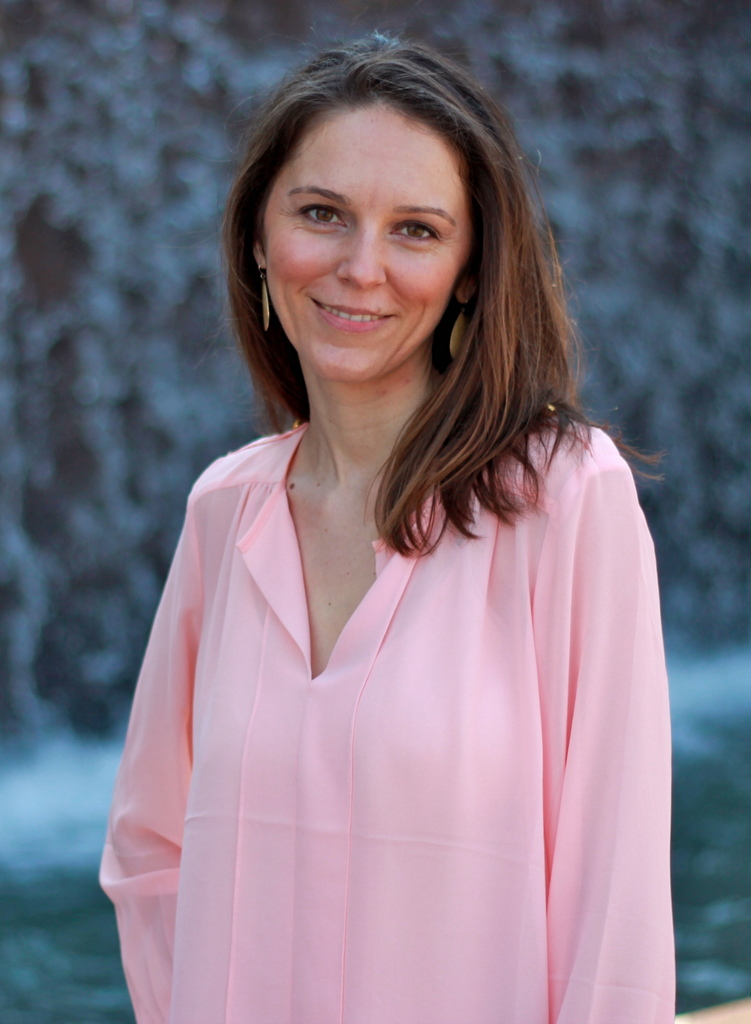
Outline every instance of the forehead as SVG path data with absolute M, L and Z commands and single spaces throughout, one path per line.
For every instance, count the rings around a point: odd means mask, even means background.
M 274 184 L 285 185 L 294 178 L 315 175 L 317 179 L 294 184 L 322 184 L 345 195 L 365 189 L 387 192 L 390 188 L 440 191 L 445 199 L 453 195 L 454 202 L 466 200 L 463 160 L 457 151 L 441 136 L 425 124 L 386 105 L 372 105 L 362 108 L 338 110 L 314 122 L 306 131 L 281 169 Z

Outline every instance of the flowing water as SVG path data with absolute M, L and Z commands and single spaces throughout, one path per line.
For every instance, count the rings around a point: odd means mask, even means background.
M 0 899 L 3 908 L 0 925 L 0 1020 L 7 1024 L 133 1024 L 134 1019 L 124 984 L 111 905 L 98 887 L 93 870 L 88 868 L 79 870 L 63 869 L 48 871 L 34 878 L 0 877 Z
M 67 737 L 50 740 L 45 745 L 0 767 L 0 814 L 3 823 L 0 844 L 0 1022 L 10 1024 L 134 1024 L 125 987 L 112 907 L 97 885 L 96 866 L 103 838 L 104 824 L 121 742 L 83 743 Z

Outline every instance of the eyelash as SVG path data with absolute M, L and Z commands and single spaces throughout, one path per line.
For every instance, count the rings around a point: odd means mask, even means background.
M 318 218 L 312 215 L 316 212 L 321 211 L 335 215 L 336 215 L 336 211 L 326 206 L 315 205 L 302 208 L 301 213 L 309 217 L 315 224 L 327 225 L 333 223 L 333 220 L 318 220 Z
M 315 205 L 302 208 L 300 212 L 304 215 L 308 217 L 316 224 L 325 226 L 334 223 L 334 220 L 319 220 L 314 214 L 319 211 L 323 211 L 334 216 L 338 216 L 337 211 L 327 206 Z M 437 231 L 429 225 L 421 222 L 407 222 L 401 226 L 406 229 L 413 228 L 417 228 L 427 232 L 427 235 L 418 236 L 412 235 L 403 235 L 411 240 L 422 241 L 429 239 L 437 239 L 439 236 Z

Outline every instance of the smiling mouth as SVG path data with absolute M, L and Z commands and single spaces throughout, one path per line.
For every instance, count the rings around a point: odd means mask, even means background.
M 384 319 L 386 317 L 378 314 L 368 314 L 364 313 L 360 314 L 348 313 L 340 309 L 328 305 L 322 302 L 316 303 L 323 309 L 332 315 L 348 321 L 363 322 L 371 322 Z

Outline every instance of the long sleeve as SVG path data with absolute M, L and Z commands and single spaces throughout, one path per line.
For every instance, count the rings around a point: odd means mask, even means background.
M 168 1019 L 171 987 L 175 916 L 185 808 L 191 773 L 191 702 L 201 614 L 202 585 L 195 531 L 190 508 L 154 622 L 136 691 L 123 756 L 116 782 L 100 876 L 101 885 L 115 904 L 125 973 L 138 1024 L 162 1024 Z
M 595 457 L 586 456 L 563 485 L 552 507 L 541 552 L 534 598 L 535 639 L 540 677 L 545 757 L 545 818 L 548 883 L 548 939 L 550 1024 L 674 1024 L 674 956 L 669 867 L 670 811 L 670 734 L 666 678 L 653 547 L 637 498 L 631 473 L 610 442 L 600 434 Z

